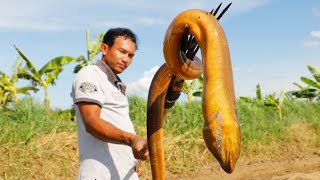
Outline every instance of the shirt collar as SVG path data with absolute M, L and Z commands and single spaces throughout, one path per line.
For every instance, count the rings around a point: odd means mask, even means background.
M 111 85 L 112 84 L 116 87 L 125 95 L 126 87 L 126 86 L 117 75 L 115 75 L 113 71 L 111 69 L 105 62 L 101 60 L 97 60 L 96 64 L 107 76 L 110 83 L 111 81 Z

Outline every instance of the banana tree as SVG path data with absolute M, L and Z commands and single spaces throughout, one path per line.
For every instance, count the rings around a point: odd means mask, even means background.
M 278 115 L 280 119 L 283 119 L 283 113 L 282 109 L 283 103 L 286 98 L 290 100 L 290 96 L 282 90 L 280 91 L 280 95 L 277 99 L 275 93 L 268 95 L 267 95 L 265 99 L 262 96 L 262 94 L 260 84 L 257 84 L 256 87 L 256 98 L 244 97 L 240 97 L 240 101 L 253 104 L 261 104 L 268 109 L 275 110 Z
M 90 41 L 89 32 L 88 28 L 86 31 L 86 39 L 87 53 L 87 57 L 86 57 L 82 55 L 77 58 L 76 57 L 76 62 L 80 63 L 74 68 L 74 73 L 76 73 L 81 69 L 86 66 L 92 64 L 94 64 L 94 59 L 96 56 L 96 55 L 100 53 L 100 47 L 103 40 L 103 38 L 105 33 L 103 33 L 98 37 L 95 38 L 99 41 Z
M 191 104 L 192 102 L 193 97 L 193 93 L 195 86 L 195 80 L 188 80 L 190 81 L 185 81 L 184 86 L 183 84 L 182 92 L 186 94 L 188 99 L 188 104 Z
M 199 85 L 197 89 L 198 90 L 193 93 L 193 96 L 198 97 L 202 97 L 203 82 L 203 76 L 201 76 L 197 78 L 197 83 L 198 81 Z
M 12 87 L 12 84 L 8 75 L 5 73 L 1 71 L 0 72 L 0 77 L 1 75 L 0 84 L 0 108 L 1 108 L 7 104 L 7 102 L 10 102 L 10 100 L 15 101 L 17 101 L 16 94 L 16 93 Z
M 33 91 L 35 92 L 39 90 L 35 87 L 29 86 L 20 87 L 16 87 L 16 84 L 18 80 L 18 70 L 22 60 L 19 57 L 14 66 L 14 72 L 11 78 L 5 73 L 1 71 L 0 72 L 0 107 L 2 107 L 8 103 L 9 102 L 16 102 L 18 101 L 18 97 L 17 94 L 21 94 L 30 95 L 29 91 Z
M 311 78 L 301 77 L 300 80 L 307 85 L 307 87 L 303 87 L 303 86 L 297 83 L 292 83 L 296 86 L 301 90 L 295 91 L 290 91 L 290 94 L 298 98 L 304 98 L 308 100 L 306 101 L 310 103 L 315 99 L 319 101 L 320 99 L 320 69 L 313 65 L 308 65 L 308 68 L 309 70 L 312 74 L 315 80 L 309 79 Z
M 282 106 L 286 96 L 283 90 L 281 90 L 279 98 L 277 98 L 276 99 L 275 94 L 268 95 L 265 100 L 264 103 L 264 104 L 267 108 L 272 109 L 276 111 L 281 121 L 283 119 Z
M 75 58 L 68 56 L 60 56 L 52 59 L 39 70 L 38 71 L 32 62 L 19 48 L 14 45 L 15 49 L 17 50 L 19 54 L 25 62 L 25 66 L 23 68 L 19 68 L 19 70 L 17 74 L 19 79 L 20 78 L 32 81 L 31 82 L 34 87 L 38 85 L 42 87 L 44 91 L 44 95 L 45 99 L 44 100 L 45 108 L 48 113 L 49 110 L 49 102 L 48 89 L 49 85 L 55 85 L 55 81 L 57 80 L 58 76 L 63 69 L 63 66 L 68 64 L 71 62 L 76 60 Z
M 241 96 L 240 99 L 240 101 L 243 101 L 249 103 L 258 103 L 263 101 L 261 89 L 260 84 L 257 84 L 256 87 L 256 98 L 246 97 Z
M 182 87 L 182 92 L 186 94 L 188 99 L 188 104 L 191 104 L 192 102 L 193 97 L 202 97 L 203 81 L 203 77 L 201 76 L 194 80 L 188 81 L 185 82 L 183 88 Z

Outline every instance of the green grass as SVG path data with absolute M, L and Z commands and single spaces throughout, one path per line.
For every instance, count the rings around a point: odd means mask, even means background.
M 74 118 L 72 110 L 52 110 L 46 114 L 43 105 L 31 98 L 25 98 L 13 106 L 1 111 L 0 116 L 0 155 L 0 178 L 18 179 L 22 178 L 31 179 L 36 175 L 45 179 L 74 179 L 78 166 L 76 123 L 70 119 Z M 283 119 L 279 119 L 278 115 L 275 111 L 266 109 L 263 104 L 249 104 L 238 100 L 237 105 L 237 112 L 241 128 L 243 144 L 239 161 L 246 157 L 251 158 L 255 156 L 263 159 L 269 156 L 279 156 L 298 151 L 304 153 L 311 149 L 320 148 L 320 114 L 319 103 L 308 104 L 303 102 L 287 101 L 283 102 Z M 164 121 L 165 137 L 165 155 L 166 165 L 167 172 L 184 174 L 193 171 L 205 166 L 219 166 L 217 162 L 206 148 L 202 136 L 203 120 L 201 102 L 196 100 L 190 105 L 177 102 L 166 116 Z M 147 105 L 145 100 L 138 97 L 129 97 L 130 114 L 138 134 L 146 137 L 146 111 Z M 144 163 L 146 175 L 150 175 L 150 167 L 148 163 Z
M 283 105 L 283 119 L 280 120 L 279 117 L 275 111 L 268 109 L 262 104 L 251 104 L 239 101 L 237 103 L 237 113 L 241 128 L 243 144 L 246 146 L 252 141 L 258 141 L 264 144 L 269 144 L 275 140 L 284 140 L 288 137 L 286 133 L 285 129 L 295 123 L 310 123 L 316 132 L 320 135 L 319 126 L 320 128 L 320 111 L 319 104 L 316 103 L 308 104 L 304 102 L 289 101 L 285 101 Z M 195 101 L 190 105 L 183 103 L 176 103 L 164 119 L 164 127 L 165 131 L 175 136 L 188 134 L 197 138 L 201 138 L 203 125 L 202 109 L 202 105 L 200 101 Z M 145 129 L 146 123 L 146 101 L 137 97 L 130 97 L 130 106 L 131 110 L 130 114 L 136 127 L 139 129 Z
M 57 114 L 59 114 L 59 111 L 52 111 L 46 114 L 44 107 L 40 102 L 34 101 L 30 96 L 21 100 L 11 108 L 8 108 L 2 111 L 0 117 L 0 131 L 2 132 L 0 135 L 0 146 L 1 146 L 7 143 L 22 143 L 26 144 L 33 138 L 38 135 L 44 134 L 48 134 L 54 130 L 59 132 L 64 131 L 76 131 L 75 123 L 69 120 L 57 119 Z
M 274 111 L 266 110 L 262 104 L 249 104 L 239 101 L 237 104 L 238 119 L 239 118 L 242 135 L 242 139 L 244 146 L 248 145 L 252 141 L 258 141 L 267 144 L 271 143 L 275 139 L 283 138 L 285 135 L 283 129 L 283 122 L 279 120 L 278 116 Z
M 281 121 L 275 111 L 268 110 L 261 104 L 250 104 L 239 101 L 237 103 L 237 112 L 241 128 L 243 145 L 245 147 L 254 141 L 258 141 L 263 144 L 269 144 L 276 140 L 285 140 L 288 138 L 285 129 L 295 123 L 310 123 L 318 135 L 320 135 L 320 113 L 319 104 L 315 103 L 309 104 L 303 102 L 289 101 L 285 101 L 283 105 L 283 111 L 284 115 Z M 59 131 L 76 132 L 76 123 L 71 121 L 72 113 L 70 110 L 58 111 L 51 110 L 51 113 L 46 113 L 42 104 L 30 98 L 25 98 L 20 101 L 15 106 L 2 111 L 0 115 L 0 129 L 2 133 L 0 135 L 0 146 L 7 143 L 23 142 L 28 143 L 34 137 L 39 134 L 47 134 L 54 130 Z M 165 132 L 174 136 L 184 135 L 186 139 L 197 139 L 202 138 L 202 132 L 203 122 L 201 101 L 195 101 L 190 105 L 183 103 L 176 103 L 165 118 L 164 126 Z M 129 97 L 130 110 L 130 114 L 138 134 L 142 135 L 146 135 L 146 110 L 147 106 L 145 100 L 135 96 Z M 182 144 L 182 141 L 177 144 Z
M 286 125 L 289 125 L 298 122 L 304 122 L 311 123 L 314 129 L 316 130 L 317 134 L 320 134 L 320 103 L 314 103 L 308 104 L 304 102 L 285 101 L 284 106 L 285 119 Z
M 250 104 L 241 101 L 237 101 L 237 113 L 241 128 L 242 138 L 242 152 L 243 156 L 264 158 L 264 156 L 276 156 L 287 152 L 286 147 L 292 145 L 292 151 L 298 147 L 311 148 L 320 147 L 320 134 L 319 130 L 320 120 L 320 111 L 317 103 L 309 104 L 303 102 L 285 101 L 283 105 L 283 119 L 279 119 L 278 115 L 274 110 L 266 108 L 262 103 Z M 165 160 L 171 162 L 167 165 L 167 169 L 174 173 L 185 173 L 191 170 L 197 170 L 197 168 L 206 164 L 216 163 L 213 157 L 206 149 L 202 136 L 203 121 L 202 112 L 202 103 L 199 101 L 195 101 L 190 105 L 177 102 L 166 116 L 164 121 L 165 151 Z M 139 135 L 146 135 L 146 103 L 143 99 L 136 97 L 130 97 L 131 116 Z M 304 133 L 310 135 L 309 139 L 303 139 L 305 135 L 300 135 L 298 131 L 306 131 Z M 294 129 L 295 125 L 298 127 L 302 125 L 301 129 Z M 312 126 L 304 126 L 304 124 L 309 124 Z M 314 132 L 318 138 L 313 137 Z M 294 144 L 297 140 L 300 144 Z M 193 152 L 192 156 L 189 152 Z

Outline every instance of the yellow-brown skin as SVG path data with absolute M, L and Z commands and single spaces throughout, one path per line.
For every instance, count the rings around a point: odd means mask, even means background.
M 166 62 L 159 70 L 154 77 L 149 91 L 147 120 L 148 136 L 148 145 L 153 179 L 165 179 L 165 169 L 163 143 L 163 134 L 164 106 L 165 96 L 170 84 L 171 78 L 175 75 L 183 79 L 194 79 L 198 77 L 203 73 L 204 83 L 202 101 L 202 105 L 204 121 L 203 137 L 209 150 L 219 162 L 222 168 L 228 173 L 232 173 L 235 167 L 236 162 L 240 154 L 241 142 L 241 134 L 236 112 L 236 108 L 234 92 L 232 71 L 229 52 L 228 44 L 223 30 L 219 23 L 212 14 L 199 10 L 188 10 L 178 15 L 169 26 L 164 41 L 164 55 Z M 181 53 L 180 48 L 182 37 L 186 32 L 191 32 L 196 39 L 200 47 L 202 55 L 202 62 L 196 57 L 192 62 Z

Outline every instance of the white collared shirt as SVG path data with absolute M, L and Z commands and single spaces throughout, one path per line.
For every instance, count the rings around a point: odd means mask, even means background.
M 129 107 L 127 98 L 115 85 L 108 80 L 108 76 L 97 65 L 90 65 L 81 69 L 76 76 L 72 88 L 72 94 L 76 115 L 78 131 L 78 139 L 80 159 L 81 162 L 79 171 L 78 178 L 90 177 L 100 179 L 138 179 L 137 173 L 135 172 L 134 167 L 137 161 L 133 155 L 131 147 L 125 145 L 109 143 L 100 140 L 86 132 L 82 117 L 76 104 L 79 102 L 92 102 L 98 104 L 101 108 L 101 113 L 100 118 L 112 124 L 121 130 L 136 134 L 131 120 L 129 116 Z

